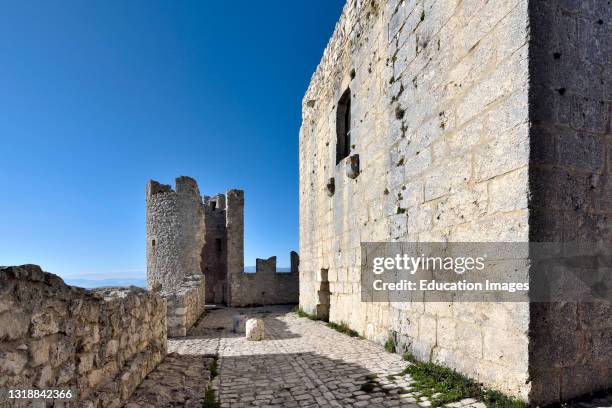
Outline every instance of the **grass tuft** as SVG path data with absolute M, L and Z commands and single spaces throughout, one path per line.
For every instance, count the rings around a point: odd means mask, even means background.
M 385 342 L 384 347 L 387 352 L 391 353 L 395 353 L 396 351 L 395 343 L 392 337 L 389 337 L 387 341 Z
M 212 382 L 214 378 L 218 376 L 218 361 L 219 357 L 217 353 L 213 357 L 213 359 L 209 365 L 210 377 L 210 382 L 208 387 L 205 392 L 203 403 L 203 408 L 220 408 L 220 403 L 212 386 Z
M 413 363 L 417 363 L 418 361 L 414 355 L 410 353 L 406 353 L 402 355 L 403 359 L 404 360 Z
M 407 353 L 403 355 L 403 359 L 412 363 L 403 371 L 402 375 L 409 374 L 413 381 L 410 392 L 419 394 L 426 397 L 432 402 L 432 406 L 436 407 L 467 398 L 474 398 L 480 400 L 489 408 L 528 408 L 527 404 L 519 400 L 507 396 L 497 391 L 487 390 L 475 381 L 451 369 L 432 363 L 419 362 L 414 355 Z
M 481 399 L 485 404 L 489 408 L 525 408 L 529 406 L 524 402 L 507 396 L 497 391 L 486 390 L 481 397 Z
M 327 326 L 341 333 L 346 334 L 352 337 L 359 337 L 359 334 L 348 326 L 347 323 L 343 322 L 338 323 L 330 322 L 331 323 L 327 323 Z
M 205 394 L 203 404 L 203 408 L 220 408 L 220 402 L 217 400 L 215 392 L 210 386 L 206 391 Z
M 314 321 L 317 321 L 324 320 L 314 314 L 312 314 L 305 312 L 302 308 L 298 307 L 297 307 L 292 310 L 292 311 L 296 313 L 299 317 L 303 318 L 307 318 Z
M 471 397 L 478 398 L 481 392 L 481 388 L 477 383 L 453 370 L 431 363 L 417 363 L 409 366 L 405 369 L 405 373 L 410 374 L 415 383 L 412 386 L 413 390 L 418 392 L 423 396 L 428 397 L 434 406 L 439 406 L 443 404 Z M 431 397 L 435 394 L 439 394 L 435 398 Z
M 211 380 L 212 379 L 218 376 L 218 355 L 215 355 L 212 362 L 210 363 L 209 368 L 211 376 Z

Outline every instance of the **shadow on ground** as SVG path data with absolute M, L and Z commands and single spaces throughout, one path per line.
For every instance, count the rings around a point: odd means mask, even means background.
M 155 407 L 202 407 L 205 393 L 211 380 L 210 366 L 213 361 L 213 357 L 209 355 L 183 355 L 175 353 L 170 353 L 165 358 L 145 379 L 123 407 L 128 408 Z
M 402 397 L 398 389 L 383 390 L 376 382 L 380 381 L 384 382 L 386 378 L 378 378 L 376 374 L 358 365 L 310 352 L 304 353 L 268 354 L 237 356 L 226 356 L 221 358 L 219 395 L 221 403 L 232 405 L 240 403 L 250 404 L 255 401 L 260 405 L 296 406 L 296 401 L 301 406 L 312 404 L 316 406 L 346 406 L 362 401 L 369 401 L 374 406 L 390 401 L 399 401 Z M 407 401 L 401 406 L 411 406 Z
M 239 315 L 244 319 L 255 318 L 264 320 L 265 334 L 265 340 L 273 340 L 297 338 L 302 336 L 290 331 L 287 323 L 277 318 L 284 315 L 290 310 L 291 306 L 285 305 L 279 306 L 256 307 L 233 309 L 220 307 L 208 311 L 197 321 L 184 339 L 207 338 L 215 337 L 218 338 L 232 338 L 245 336 L 244 332 L 240 333 L 235 333 L 232 329 L 234 316 Z

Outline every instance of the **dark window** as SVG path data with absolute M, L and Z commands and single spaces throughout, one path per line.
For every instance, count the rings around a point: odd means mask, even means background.
M 219 253 L 223 252 L 222 251 L 222 240 L 220 238 L 217 238 L 216 240 L 215 238 L 216 250 Z
M 212 201 L 211 204 L 212 211 L 215 211 L 216 207 L 216 201 Z
M 156 243 L 155 239 L 153 239 L 152 242 L 152 247 L 155 247 Z
M 351 128 L 350 124 L 351 120 L 351 93 L 349 87 L 343 94 L 338 103 L 336 119 L 337 145 L 336 143 L 336 165 L 342 160 L 350 155 L 351 146 L 351 142 L 350 138 Z

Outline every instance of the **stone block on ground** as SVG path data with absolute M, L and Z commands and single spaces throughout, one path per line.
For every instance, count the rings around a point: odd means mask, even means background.
M 264 339 L 264 324 L 263 320 L 259 319 L 251 318 L 246 321 L 246 336 L 247 340 L 255 341 L 259 341 Z

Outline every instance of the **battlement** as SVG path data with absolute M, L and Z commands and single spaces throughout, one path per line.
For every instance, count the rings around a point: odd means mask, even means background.
M 289 272 L 284 271 L 280 272 L 277 269 L 277 257 L 273 256 L 266 259 L 256 258 L 256 265 L 255 272 L 243 272 L 248 274 L 267 273 L 280 273 L 285 275 L 292 274 L 299 274 L 299 267 L 298 269 L 299 262 L 299 255 L 294 251 L 290 252 L 291 267 Z
M 155 194 L 168 193 L 174 192 L 174 191 L 170 185 L 162 184 L 158 182 L 153 180 L 149 180 L 146 187 L 146 196 L 149 197 Z
M 231 301 L 232 306 L 240 306 L 238 307 L 261 305 L 283 304 L 296 303 L 299 297 L 299 258 L 296 252 L 291 251 L 291 272 L 277 272 L 277 257 L 273 256 L 266 259 L 256 258 L 256 270 L 254 273 L 250 272 L 243 272 L 233 276 L 233 289 Z
M 171 193 L 183 195 L 191 195 L 195 197 L 200 197 L 199 189 L 197 183 L 193 178 L 186 176 L 180 176 L 175 179 L 175 188 L 173 189 L 171 185 L 163 184 L 153 180 L 149 180 L 146 187 L 146 196 L 150 197 L 157 194 L 164 194 Z

